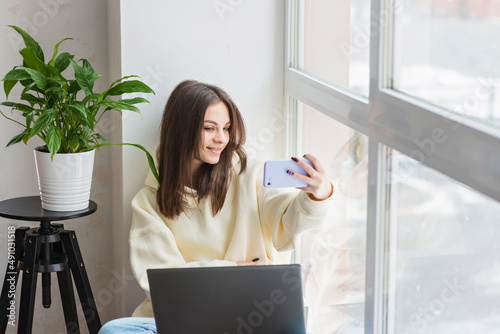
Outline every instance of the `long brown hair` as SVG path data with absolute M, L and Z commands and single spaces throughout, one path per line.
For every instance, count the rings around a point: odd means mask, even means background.
M 219 87 L 191 80 L 187 80 L 178 84 L 171 94 L 166 104 L 161 125 L 160 144 L 158 152 L 159 174 L 160 183 L 157 195 L 157 203 L 162 214 L 168 218 L 175 218 L 185 210 L 186 185 L 197 191 L 197 200 L 199 201 L 207 195 L 211 197 L 212 212 L 214 216 L 222 209 L 227 192 L 232 162 L 235 152 L 239 157 L 241 165 L 240 174 L 246 169 L 247 158 L 242 146 L 245 141 L 246 134 L 244 122 L 239 110 L 228 94 Z M 205 114 L 208 107 L 222 101 L 228 109 L 231 123 L 228 143 L 222 152 L 218 164 L 203 163 L 194 176 L 191 166 L 193 158 L 199 158 L 199 149 L 202 144 L 202 135 Z

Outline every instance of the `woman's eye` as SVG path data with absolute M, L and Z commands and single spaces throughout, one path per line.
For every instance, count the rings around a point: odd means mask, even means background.
M 205 127 L 205 130 L 209 131 L 213 131 L 215 129 L 210 127 Z
M 231 130 L 229 129 L 231 128 L 228 127 L 224 128 L 224 130 L 225 131 L 229 132 Z

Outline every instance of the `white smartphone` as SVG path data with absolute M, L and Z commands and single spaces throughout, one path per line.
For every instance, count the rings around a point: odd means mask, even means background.
M 297 179 L 291 175 L 287 174 L 288 170 L 305 175 L 308 175 L 303 168 L 290 159 L 284 159 L 282 160 L 269 160 L 265 162 L 264 167 L 264 174 L 263 183 L 266 188 L 296 187 L 305 187 L 309 185 L 307 183 Z M 301 160 L 305 162 L 311 166 L 313 166 L 311 162 L 307 159 L 301 158 Z

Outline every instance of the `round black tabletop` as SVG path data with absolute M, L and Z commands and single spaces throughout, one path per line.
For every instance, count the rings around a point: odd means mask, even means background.
M 97 211 L 97 204 L 91 200 L 89 202 L 89 207 L 83 210 L 71 211 L 50 211 L 42 208 L 40 196 L 29 196 L 27 197 L 21 197 L 5 200 L 0 202 L 0 217 L 19 220 L 32 221 L 56 221 L 65 220 L 87 216 Z

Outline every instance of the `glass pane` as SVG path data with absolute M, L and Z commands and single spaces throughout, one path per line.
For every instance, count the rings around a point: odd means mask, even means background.
M 396 9 L 395 40 L 393 83 L 394 89 L 407 93 L 448 109 L 462 119 L 476 121 L 496 127 L 500 127 L 500 48 L 498 42 L 500 38 L 500 1 L 492 0 L 425 0 L 400 2 Z
M 300 0 L 301 12 L 299 39 L 299 68 L 328 82 L 349 88 L 360 94 L 368 96 L 369 86 L 369 51 L 370 29 L 370 0 Z
M 302 134 L 302 152 L 312 154 L 318 157 L 329 176 L 336 184 L 334 205 L 326 228 L 319 233 L 304 235 L 299 256 L 303 271 L 305 299 L 311 310 L 308 319 L 309 329 L 315 334 L 330 334 L 334 333 L 357 334 L 364 332 L 364 322 L 366 235 L 368 141 L 367 137 L 330 118 L 308 106 L 303 105 Z
M 456 333 L 498 333 L 500 325 L 500 203 L 493 200 L 393 150 L 390 160 L 390 197 L 389 274 L 388 333 L 403 334 L 424 333 L 429 334 Z

